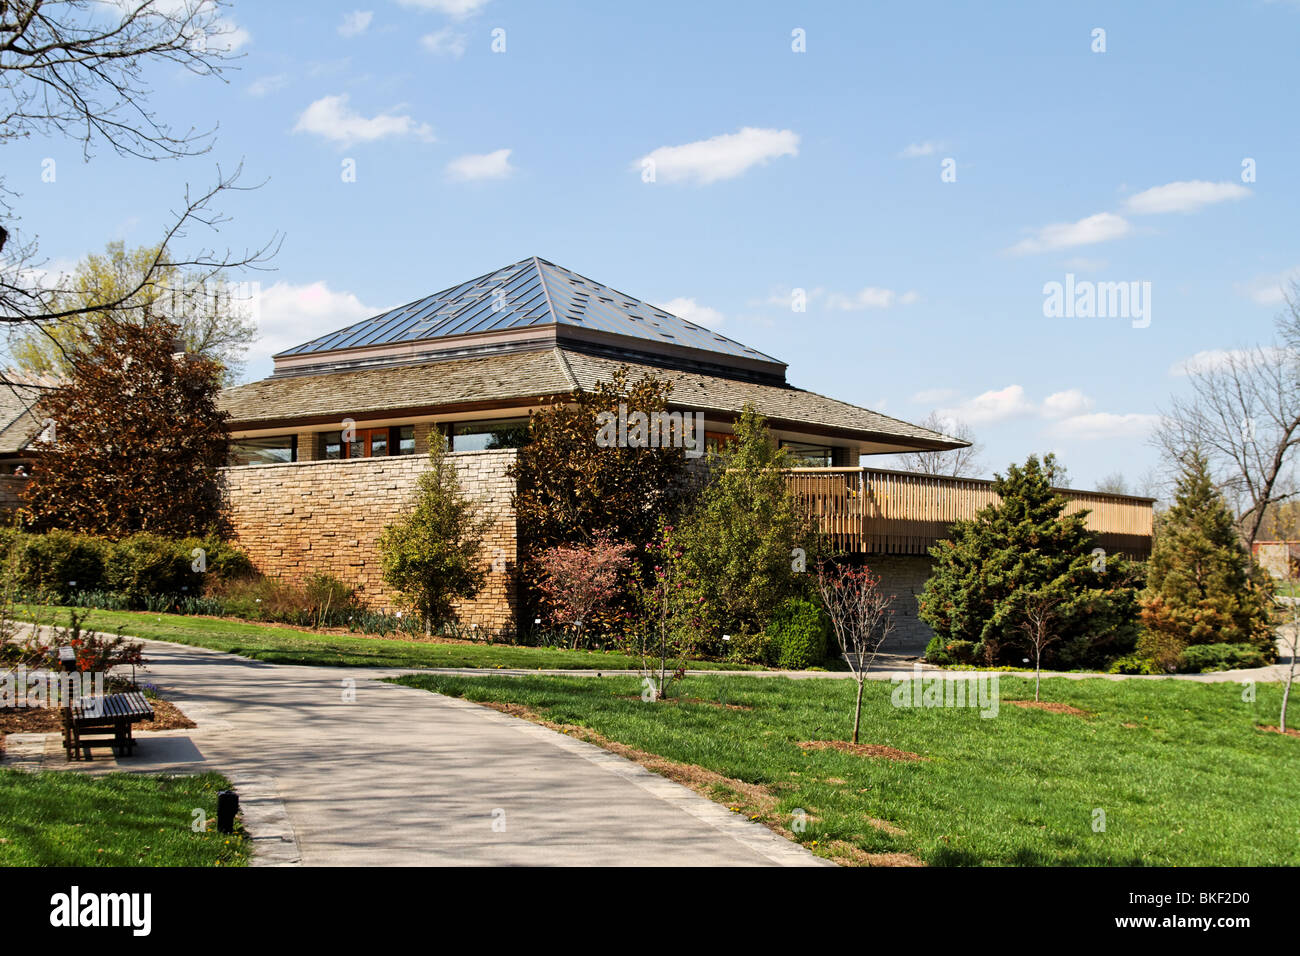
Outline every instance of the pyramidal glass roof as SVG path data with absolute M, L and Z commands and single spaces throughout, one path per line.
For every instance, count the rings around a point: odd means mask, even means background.
M 426 341 L 446 337 L 550 325 L 597 330 L 643 340 L 781 364 L 779 360 L 538 257 L 531 257 L 282 352 L 278 356 L 303 355 L 372 346 Z

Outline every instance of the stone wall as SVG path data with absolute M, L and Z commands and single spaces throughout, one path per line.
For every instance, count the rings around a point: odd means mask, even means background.
M 309 461 L 274 465 L 223 468 L 227 513 L 234 538 L 261 572 L 295 581 L 315 572 L 331 573 L 356 589 L 359 599 L 375 609 L 394 609 L 394 595 L 383 584 L 376 543 L 381 531 L 403 511 L 412 497 L 418 475 L 428 466 L 424 454 L 352 460 Z M 516 619 L 516 525 L 511 496 L 513 484 L 505 472 L 516 456 L 513 450 L 450 453 L 466 493 L 480 500 L 493 520 L 484 542 L 488 565 L 487 583 L 478 598 L 457 606 L 459 618 L 465 624 L 495 631 L 514 631 Z
M 933 630 L 918 617 L 918 599 L 932 571 L 933 561 L 928 555 L 866 555 L 862 562 L 875 574 L 881 578 L 881 586 L 885 594 L 895 594 L 895 629 L 881 649 L 883 653 L 911 656 L 921 656 L 933 634 Z

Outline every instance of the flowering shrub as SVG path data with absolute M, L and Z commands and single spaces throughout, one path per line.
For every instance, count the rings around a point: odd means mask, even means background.
M 572 631 L 572 647 L 576 648 L 583 639 L 583 631 L 596 615 L 605 610 L 620 592 L 622 583 L 632 567 L 631 555 L 634 549 L 630 543 L 615 543 L 607 536 L 600 534 L 592 545 L 556 545 L 538 554 L 538 563 L 543 575 L 537 586 L 549 606 L 553 622 Z

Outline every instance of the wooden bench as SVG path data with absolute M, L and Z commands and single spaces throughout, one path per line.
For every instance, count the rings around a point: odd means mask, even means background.
M 92 760 L 91 747 L 113 747 L 116 756 L 127 756 L 133 753 L 135 744 L 131 727 L 135 722 L 154 719 L 154 712 L 145 696 L 137 691 L 109 695 L 80 697 L 63 710 L 63 742 L 68 761 L 83 759 Z

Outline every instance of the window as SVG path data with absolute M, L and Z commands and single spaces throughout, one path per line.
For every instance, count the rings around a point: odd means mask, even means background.
M 396 438 L 396 454 L 401 455 L 405 455 L 414 454 L 415 449 L 414 426 L 401 426 L 392 430 L 397 433 Z
M 713 432 L 705 431 L 705 449 L 708 456 L 720 455 L 726 448 L 737 441 L 737 437 L 730 433 Z
M 824 446 L 800 442 L 782 441 L 779 445 L 787 450 L 793 467 L 832 467 L 832 450 L 830 446 Z
M 528 443 L 528 418 L 517 419 L 498 420 L 456 423 L 452 426 L 450 446 L 452 451 L 490 450 L 497 449 L 516 448 Z
M 297 435 L 285 435 L 252 438 L 245 438 L 232 440 L 229 447 L 228 461 L 231 466 L 275 464 L 296 461 Z
M 382 457 L 389 455 L 391 431 L 402 431 L 402 429 L 383 428 L 355 429 L 350 436 L 351 440 L 345 443 L 341 431 L 323 433 L 323 458 L 328 460 Z M 413 429 L 412 429 L 411 447 L 413 452 Z

